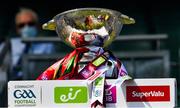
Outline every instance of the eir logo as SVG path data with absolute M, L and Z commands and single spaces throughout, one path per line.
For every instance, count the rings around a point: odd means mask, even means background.
M 170 87 L 168 86 L 126 86 L 126 98 L 127 100 L 125 101 L 130 102 L 151 102 L 164 101 L 168 102 L 166 101 L 170 101 Z

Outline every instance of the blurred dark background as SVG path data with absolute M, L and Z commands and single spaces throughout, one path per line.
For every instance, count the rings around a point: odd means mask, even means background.
M 179 11 L 180 10 L 179 3 L 174 2 L 176 1 L 171 2 L 167 2 L 165 1 L 161 2 L 155 1 L 134 1 L 126 0 L 122 1 L 118 0 L 109 1 L 97 0 L 62 0 L 64 1 L 55 0 L 51 1 L 47 0 L 41 0 L 37 1 L 33 0 L 27 0 L 9 1 L 8 3 L 8 0 L 1 3 L 0 8 L 1 17 L 0 18 L 0 36 L 1 40 L 7 37 L 8 36 L 12 36 L 13 33 L 15 33 L 14 24 L 14 19 L 16 12 L 20 9 L 18 8 L 24 7 L 33 9 L 39 15 L 39 19 L 40 25 L 50 20 L 54 16 L 59 13 L 70 9 L 80 8 L 87 7 L 99 7 L 112 9 L 117 10 L 127 15 L 132 17 L 136 20 L 136 24 L 135 25 L 125 26 L 124 27 L 121 33 L 122 35 L 137 34 L 156 34 L 163 33 L 168 34 L 168 40 L 165 47 L 169 49 L 170 50 L 172 54 L 171 55 L 173 61 L 176 61 L 177 59 L 179 44 L 179 30 L 180 26 L 179 25 L 180 21 L 179 20 L 180 16 Z M 46 31 L 40 31 L 47 33 L 56 35 L 54 32 Z
M 170 77 L 179 79 L 180 66 L 179 62 L 180 56 L 179 52 L 180 44 L 180 38 L 179 40 L 180 32 L 180 4 L 173 1 L 168 2 L 164 1 L 144 1 L 118 0 L 58 0 L 11 0 L 7 0 L 0 4 L 0 42 L 12 37 L 16 34 L 15 31 L 14 19 L 15 15 L 21 7 L 29 8 L 35 11 L 39 16 L 39 26 L 48 21 L 52 18 L 57 14 L 70 9 L 89 7 L 96 7 L 113 9 L 119 11 L 124 14 L 134 18 L 137 24 L 124 26 L 121 33 L 122 37 L 135 36 L 147 36 L 158 37 L 154 39 L 156 41 L 129 41 L 115 42 L 108 48 L 111 50 L 124 62 L 126 67 L 135 78 L 140 78 L 147 77 L 152 71 L 152 77 Z M 64 52 L 64 50 L 69 53 L 72 49 L 63 44 L 55 43 L 58 50 L 58 54 Z M 57 36 L 54 31 L 45 31 L 41 30 L 40 32 L 45 36 Z M 43 59 L 41 62 L 44 60 L 50 62 L 48 65 L 54 62 L 57 56 L 55 55 L 51 58 Z M 37 61 L 38 59 L 28 56 L 26 63 Z M 0 102 L 2 102 L 2 107 L 6 102 L 6 97 L 0 97 Z M 162 40 L 159 46 L 159 41 L 161 38 L 158 39 L 159 34 L 161 36 L 166 36 Z M 144 70 L 140 68 L 143 64 L 147 64 L 147 66 L 144 66 Z M 168 75 L 163 76 L 163 73 L 168 74 Z M 33 79 L 33 75 L 32 77 L 28 79 Z M 158 43 L 159 47 L 156 48 Z M 7 81 L 9 80 L 7 77 Z

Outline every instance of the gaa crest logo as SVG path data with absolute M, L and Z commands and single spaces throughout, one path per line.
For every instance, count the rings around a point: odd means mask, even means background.
M 18 90 L 20 89 L 14 91 L 14 96 L 16 99 L 25 98 L 23 99 L 30 98 L 36 98 L 36 97 L 32 90 L 28 89 L 29 90 Z
M 14 103 L 16 107 L 25 106 L 36 106 L 36 98 L 37 98 L 35 93 L 34 93 L 33 89 L 16 89 L 16 91 L 15 89 L 13 93 L 14 99 Z

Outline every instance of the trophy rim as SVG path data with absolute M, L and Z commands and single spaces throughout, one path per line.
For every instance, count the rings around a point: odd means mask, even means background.
M 75 8 L 75 9 L 68 10 L 58 14 L 56 16 L 55 15 L 53 19 L 56 19 L 57 17 L 64 15 L 64 14 L 71 13 L 71 12 L 76 12 L 76 11 L 83 11 L 83 10 L 87 10 L 88 11 L 88 10 L 100 11 L 103 10 L 103 11 L 109 12 L 110 14 L 114 14 L 114 16 L 119 16 L 119 15 L 122 15 L 122 13 L 118 11 L 115 10 L 112 10 L 112 9 L 107 9 L 107 8 L 94 8 L 94 7 L 89 7 L 89 8 Z M 113 13 L 116 13 L 116 14 Z M 118 15 L 115 15 L 118 14 Z
M 110 14 L 114 16 L 115 17 L 117 17 L 122 24 L 127 24 L 125 25 L 130 24 L 134 24 L 135 22 L 136 21 L 132 18 L 123 14 L 120 12 L 116 10 L 104 8 L 98 8 L 91 7 L 87 8 L 77 8 L 65 11 L 58 14 L 53 17 L 52 20 L 48 21 L 48 22 L 43 24 L 42 27 L 44 30 L 56 30 L 56 22 L 59 18 L 60 17 L 71 12 L 81 11 L 85 10 L 89 11 L 87 10 L 103 11 L 101 10 L 105 11 Z

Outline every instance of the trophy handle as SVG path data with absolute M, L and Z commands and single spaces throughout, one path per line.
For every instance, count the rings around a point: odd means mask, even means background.
M 123 14 L 122 13 L 119 17 L 120 22 L 123 24 L 134 24 L 135 22 L 135 20 L 134 19 L 127 16 Z
M 56 25 L 54 19 L 51 20 L 46 23 L 42 25 L 42 29 L 47 30 L 55 30 L 56 29 Z

